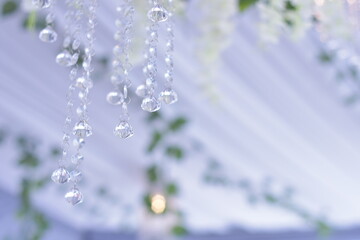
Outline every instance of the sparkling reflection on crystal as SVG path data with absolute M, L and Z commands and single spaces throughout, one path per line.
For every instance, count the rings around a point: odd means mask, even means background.
M 167 11 L 167 10 L 160 6 L 156 6 L 151 9 L 150 10 L 147 15 L 150 20 L 154 22 L 163 22 L 167 20 L 169 15 Z
M 84 77 L 80 77 L 76 79 L 76 82 L 75 86 L 79 88 L 85 89 L 87 88 L 91 88 L 93 87 L 93 83 L 92 80 L 88 79 Z
M 81 181 L 82 177 L 82 172 L 76 169 L 70 172 L 70 180 L 75 183 L 76 183 L 80 181 Z
M 60 168 L 56 170 L 52 173 L 51 179 L 56 183 L 58 183 L 62 184 L 67 183 L 70 179 L 70 175 L 68 171 L 64 168 Z
M 115 136 L 118 136 L 124 139 L 133 136 L 133 130 L 130 124 L 126 121 L 121 121 L 115 128 L 114 132 Z
M 81 192 L 76 188 L 74 188 L 65 194 L 65 198 L 67 202 L 73 205 L 76 205 L 82 202 L 83 200 L 83 196 Z
M 149 112 L 153 112 L 157 111 L 161 108 L 161 104 L 159 100 L 157 98 L 153 97 L 148 97 L 143 99 L 141 106 L 142 109 Z
M 136 90 L 136 95 L 140 97 L 145 97 L 146 95 L 147 89 L 146 91 L 146 86 L 144 85 L 139 85 Z
M 35 7 L 43 9 L 44 8 L 48 8 L 51 4 L 51 0 L 32 0 L 32 3 Z
M 115 91 L 113 91 L 109 93 L 108 94 L 106 98 L 107 102 L 113 105 L 119 105 L 124 101 L 124 97 L 122 93 Z
M 79 137 L 80 138 L 88 137 L 92 135 L 92 128 L 85 120 L 81 120 L 74 126 L 73 130 L 73 134 Z
M 163 91 L 160 94 L 160 98 L 164 103 L 168 104 L 172 104 L 178 101 L 178 97 L 176 92 L 174 90 L 170 89 L 167 89 Z
M 57 38 L 57 34 L 53 29 L 51 26 L 48 26 L 42 30 L 39 34 L 39 37 L 41 41 L 49 43 L 55 42 Z

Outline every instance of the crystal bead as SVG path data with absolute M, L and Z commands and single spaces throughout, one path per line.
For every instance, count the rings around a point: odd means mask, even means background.
M 56 170 L 52 173 L 51 179 L 56 183 L 58 183 L 62 184 L 67 183 L 70 179 L 70 175 L 68 171 L 64 168 L 60 168 Z
M 79 153 L 75 154 L 73 157 L 72 155 L 71 162 L 76 165 L 77 165 L 81 164 L 84 159 L 84 156 Z
M 165 90 L 160 93 L 160 97 L 159 97 L 164 103 L 168 104 L 172 104 L 178 101 L 178 96 L 176 92 L 174 90 L 170 89 L 167 89 Z
M 41 41 L 49 43 L 55 42 L 57 38 L 57 34 L 53 29 L 51 26 L 48 26 L 42 30 L 39 34 L 39 37 Z
M 38 8 L 44 9 L 42 8 L 47 8 L 51 5 L 51 1 L 49 0 L 32 0 L 32 4 Z
M 92 135 L 92 128 L 85 120 L 81 120 L 74 126 L 73 130 L 73 134 L 79 137 L 80 138 L 88 137 Z
M 144 98 L 145 97 L 147 92 L 146 87 L 145 85 L 139 85 L 136 90 L 136 92 L 135 92 L 137 96 Z
M 68 36 L 64 39 L 63 43 L 63 47 L 65 48 L 69 47 L 71 42 L 71 38 Z
M 142 109 L 149 112 L 153 112 L 157 111 L 161 108 L 161 104 L 159 100 L 158 102 L 158 99 L 154 97 L 148 97 L 143 99 L 141 106 Z
M 72 44 L 72 48 L 73 50 L 77 50 L 80 46 L 80 41 L 76 39 L 75 39 Z
M 73 142 L 74 147 L 78 149 L 82 148 L 85 144 L 85 140 L 82 138 L 78 138 L 80 139 L 74 139 Z
M 113 105 L 119 105 L 124 101 L 124 97 L 122 93 L 115 91 L 113 91 L 109 93 L 108 94 L 106 98 L 107 102 Z
M 120 46 L 118 45 L 116 45 L 113 49 L 113 54 L 116 56 L 121 56 L 122 52 L 122 50 Z
M 162 7 L 158 5 L 159 6 L 156 6 L 151 9 L 150 10 L 147 15 L 150 20 L 154 22 L 163 22 L 167 20 L 169 15 L 167 11 L 167 10 Z
M 76 205 L 82 202 L 83 200 L 83 196 L 81 192 L 76 188 L 71 189 L 69 192 L 68 191 L 65 195 L 65 198 L 67 202 L 73 205 Z
M 68 51 L 64 51 L 60 53 L 56 56 L 56 61 L 59 65 L 67 67 L 72 65 L 72 56 Z
M 118 136 L 124 139 L 128 138 L 134 135 L 133 130 L 130 124 L 126 121 L 121 121 L 115 128 L 114 132 L 115 136 Z
M 80 182 L 82 178 L 82 172 L 76 169 L 70 172 L 70 180 L 75 183 Z
M 78 78 L 77 78 L 75 86 L 82 89 L 91 88 L 93 87 L 93 82 L 90 80 L 84 77 L 80 77 Z
M 53 23 L 55 18 L 54 14 L 50 13 L 46 16 L 46 23 L 48 24 L 52 24 Z

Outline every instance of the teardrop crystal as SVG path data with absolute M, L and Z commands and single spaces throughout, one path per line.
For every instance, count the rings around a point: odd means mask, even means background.
M 58 183 L 62 184 L 67 183 L 70 179 L 70 175 L 68 171 L 64 168 L 60 168 L 56 170 L 52 173 L 51 179 L 56 183 Z
M 36 7 L 41 9 L 50 7 L 51 3 L 51 0 L 32 0 L 32 4 Z
M 60 53 L 56 56 L 56 61 L 59 65 L 67 67 L 67 66 L 71 66 L 72 64 L 72 56 L 68 51 L 64 51 Z
M 108 94 L 106 98 L 107 102 L 113 105 L 119 105 L 124 101 L 124 97 L 122 93 L 115 91 L 113 91 L 109 93 Z
M 88 137 L 92 135 L 92 128 L 85 120 L 81 120 L 74 126 L 73 130 L 73 134 L 80 138 L 83 138 Z
M 121 121 L 115 128 L 114 132 L 115 136 L 118 136 L 124 139 L 131 137 L 134 133 L 133 132 L 132 126 L 126 121 Z
M 170 89 L 167 89 L 163 91 L 160 94 L 160 98 L 164 103 L 168 104 L 172 104 L 178 101 L 178 96 L 176 92 L 174 90 Z
M 167 20 L 169 15 L 169 14 L 166 9 L 161 6 L 158 5 L 150 9 L 147 15 L 150 20 L 157 23 L 159 22 L 163 22 Z
M 71 162 L 76 165 L 77 165 L 81 164 L 84 159 L 84 156 L 79 153 L 75 154 L 73 157 L 72 155 Z
M 149 112 L 153 112 L 158 111 L 161 107 L 161 103 L 157 98 L 153 97 L 148 97 L 143 99 L 141 106 L 142 109 Z
M 47 43 L 51 43 L 55 42 L 57 38 L 57 34 L 53 29 L 51 26 L 48 26 L 42 30 L 39 34 L 39 36 L 40 40 Z
M 82 202 L 83 202 L 83 196 L 81 192 L 76 188 L 71 189 L 69 192 L 68 191 L 65 195 L 65 198 L 67 202 L 73 205 L 76 205 Z

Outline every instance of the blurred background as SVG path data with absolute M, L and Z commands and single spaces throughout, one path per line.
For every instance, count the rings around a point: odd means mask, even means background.
M 85 159 L 81 167 L 83 178 L 79 186 L 84 195 L 84 202 L 76 206 L 69 205 L 64 199 L 64 194 L 71 186 L 52 184 L 50 177 L 62 152 L 61 146 L 62 128 L 66 112 L 66 94 L 69 84 L 69 69 L 59 66 L 54 59 L 61 50 L 64 37 L 66 4 L 59 0 L 53 9 L 58 40 L 52 44 L 42 43 L 37 36 L 44 27 L 47 10 L 34 8 L 31 0 L 0 0 L 1 7 L 0 28 L 0 240 L 91 240 L 142 239 L 146 240 L 177 239 L 311 240 L 315 239 L 360 240 L 360 147 L 360 67 L 359 48 L 360 0 L 175 0 L 175 65 L 174 88 L 180 97 L 177 103 L 152 114 L 140 110 L 141 99 L 134 94 L 135 88 L 145 80 L 142 71 L 148 3 L 142 0 L 132 0 L 136 10 L 131 52 L 131 61 L 134 67 L 130 74 L 133 84 L 130 93 L 133 101 L 128 105 L 135 135 L 126 141 L 114 136 L 113 131 L 121 109 L 106 102 L 106 95 L 113 88 L 110 80 L 117 0 L 98 1 L 93 81 L 94 85 L 90 93 L 89 115 L 93 132 L 84 149 Z M 160 35 L 159 56 L 165 55 L 165 39 Z M 158 72 L 165 72 L 165 62 L 159 61 Z

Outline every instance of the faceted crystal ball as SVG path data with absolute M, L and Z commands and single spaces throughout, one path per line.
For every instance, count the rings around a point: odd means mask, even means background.
M 68 191 L 65 195 L 65 198 L 67 202 L 73 205 L 76 205 L 82 202 L 83 202 L 83 196 L 81 192 L 76 188 L 71 189 L 69 192 Z
M 149 112 L 153 112 L 158 111 L 161 107 L 161 103 L 157 98 L 153 97 L 148 97 L 143 99 L 141 106 L 142 109 Z
M 170 89 L 167 89 L 163 91 L 160 94 L 160 98 L 164 103 L 168 104 L 172 104 L 178 101 L 178 97 L 176 92 L 174 90 Z
M 88 137 L 92 135 L 92 128 L 85 120 L 81 120 L 74 126 L 73 130 L 73 134 L 80 138 L 83 138 Z
M 113 105 L 119 105 L 124 102 L 124 97 L 122 93 L 121 92 L 113 91 L 111 92 L 109 92 L 106 98 L 107 102 Z
M 57 34 L 53 29 L 51 26 L 48 26 L 42 30 L 39 34 L 39 36 L 40 40 L 47 43 L 51 43 L 55 42 L 57 38 Z
M 124 139 L 131 137 L 134 133 L 133 132 L 132 126 L 126 121 L 122 121 L 115 127 L 114 132 L 115 136 L 118 136 Z
M 32 3 L 35 7 L 43 9 L 44 8 L 48 8 L 51 4 L 51 0 L 32 0 Z
M 88 79 L 84 77 L 80 77 L 76 79 L 76 81 L 75 86 L 82 89 L 91 88 L 93 87 L 93 81 L 90 79 Z
M 166 9 L 161 6 L 158 5 L 150 9 L 147 15 L 150 20 L 156 23 L 161 22 L 163 22 L 167 20 L 169 16 L 169 14 Z
M 70 175 L 68 171 L 64 168 L 60 168 L 56 170 L 52 173 L 51 179 L 56 183 L 58 183 L 62 184 L 67 183 L 70 179 Z

